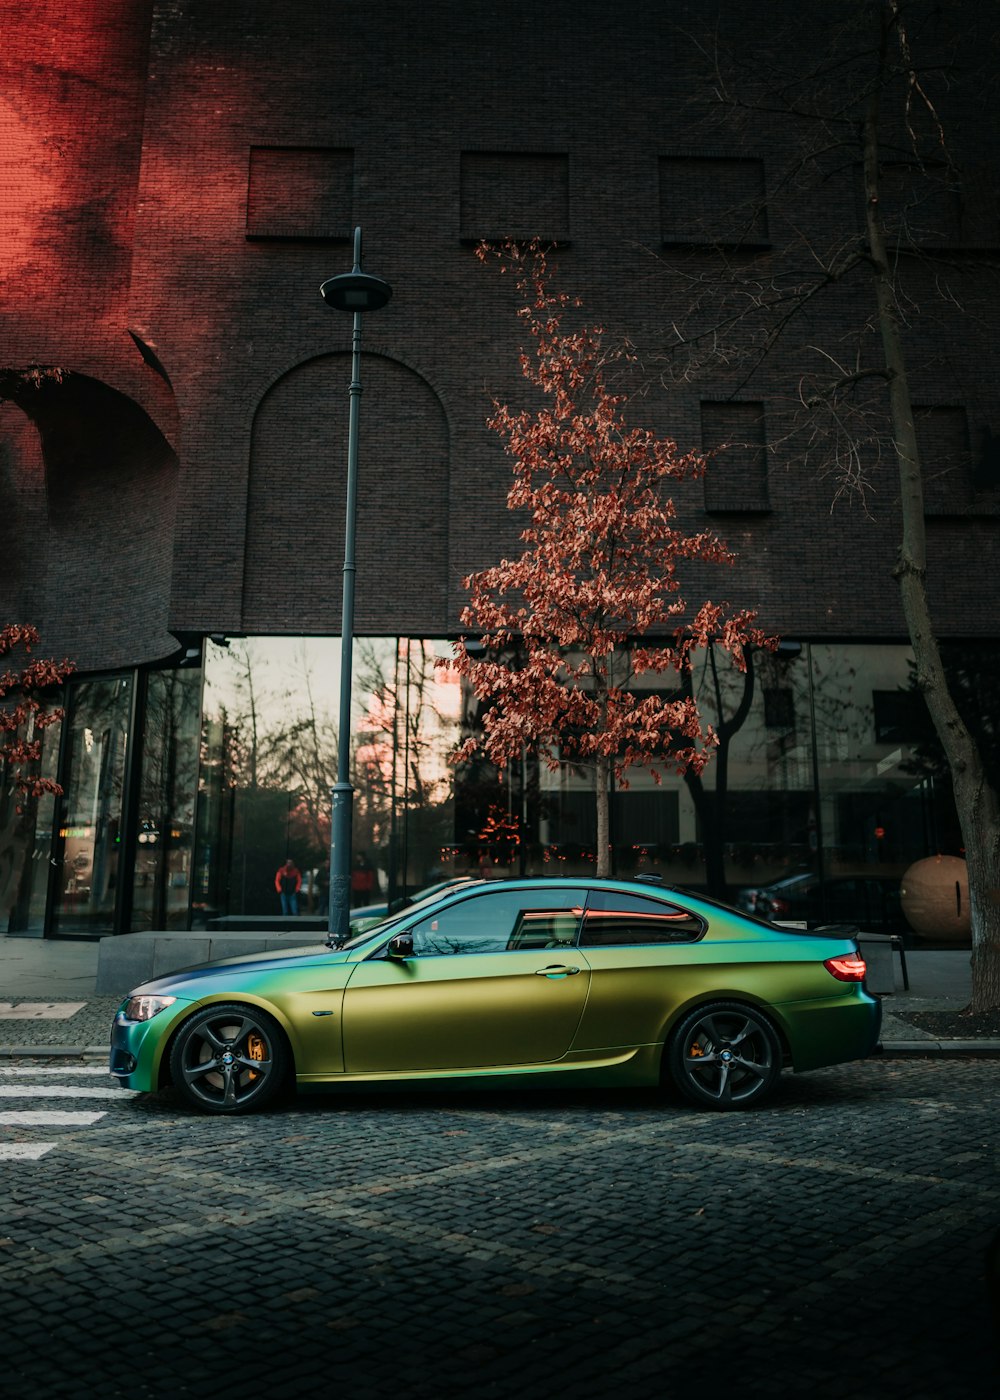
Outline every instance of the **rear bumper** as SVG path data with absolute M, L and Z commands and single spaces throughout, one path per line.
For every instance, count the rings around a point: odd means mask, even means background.
M 876 1053 L 880 1038 L 882 1019 L 882 1002 L 859 986 L 845 993 L 835 994 L 821 1001 L 813 1000 L 783 1004 L 778 1008 L 787 1026 L 794 1071 L 799 1072 L 866 1058 Z

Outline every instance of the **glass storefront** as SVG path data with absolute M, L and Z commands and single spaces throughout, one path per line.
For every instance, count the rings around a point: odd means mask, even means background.
M 53 866 L 57 874 L 51 894 L 51 932 L 112 933 L 118 892 L 123 821 L 123 801 L 135 679 L 130 676 L 79 682 L 70 688 L 70 703 L 63 723 L 66 749 L 62 764 L 64 793 L 53 851 Z
M 281 908 L 275 882 L 277 868 L 290 858 L 302 876 L 299 912 L 325 914 L 329 879 L 330 787 L 336 775 L 340 663 L 339 638 L 257 638 L 232 641 L 227 648 L 207 643 L 203 712 L 202 759 L 192 910 L 197 925 L 223 915 L 277 915 Z M 399 895 L 438 879 L 454 865 L 454 784 L 447 758 L 457 739 L 461 695 L 457 680 L 435 666 L 436 659 L 451 654 L 447 642 L 370 638 L 355 641 L 353 714 L 354 856 L 353 901 L 360 904 Z
M 132 930 L 188 928 L 198 775 L 201 686 L 201 672 L 192 670 L 152 671 L 147 678 L 141 726 L 142 755 L 138 780 L 137 809 L 132 824 L 135 843 L 130 918 Z
M 72 680 L 66 687 L 62 722 L 45 730 L 41 772 L 60 783 L 63 795 L 20 804 L 5 790 L 8 820 L 0 832 L 0 854 L 8 885 L 2 911 L 8 932 L 39 936 L 94 938 L 144 928 L 188 927 L 190 861 L 197 787 L 201 671 L 146 671 Z
M 340 639 L 260 637 L 205 644 L 204 670 L 160 670 L 75 679 L 67 686 L 64 721 L 46 731 L 41 770 L 65 789 L 20 813 L 8 784 L 0 795 L 0 913 L 10 933 L 90 937 L 146 929 L 204 927 L 216 919 L 281 913 L 275 873 L 289 858 L 301 874 L 298 913 L 325 916 L 328 884 L 330 787 L 336 772 Z M 873 928 L 906 930 L 899 905 L 899 878 L 912 862 L 933 853 L 962 854 L 946 770 L 912 677 L 912 657 L 906 647 L 785 642 L 777 653 L 757 653 L 746 677 L 710 651 L 700 655 L 690 686 L 720 743 L 700 780 L 663 769 L 661 784 L 637 769 L 610 796 L 615 873 L 647 872 L 789 918 L 858 920 Z M 448 756 L 481 720 L 480 706 L 447 663 L 451 644 L 439 640 L 361 637 L 355 643 L 353 711 L 354 905 L 394 900 L 452 875 L 578 874 L 594 868 L 595 810 L 592 773 L 565 763 L 554 770 L 528 752 L 502 774 L 480 758 L 454 769 Z M 954 671 L 974 716 L 992 693 L 997 648 L 955 648 Z

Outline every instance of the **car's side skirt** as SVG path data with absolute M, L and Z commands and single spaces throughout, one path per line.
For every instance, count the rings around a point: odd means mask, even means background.
M 663 1044 L 652 1044 L 567 1057 L 557 1062 L 512 1066 L 467 1068 L 445 1071 L 413 1071 L 371 1074 L 301 1074 L 296 1076 L 296 1087 L 303 1091 L 348 1087 L 365 1089 L 390 1088 L 522 1088 L 558 1082 L 567 1087 L 595 1088 L 628 1086 L 649 1087 L 659 1084 Z

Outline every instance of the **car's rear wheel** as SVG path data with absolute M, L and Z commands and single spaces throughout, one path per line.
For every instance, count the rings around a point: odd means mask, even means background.
M 172 1048 L 170 1058 L 171 1077 L 176 1088 L 187 1101 L 200 1110 L 224 1114 L 237 1114 L 260 1109 L 272 1101 L 285 1083 L 291 1059 L 283 1033 L 272 1017 L 252 1006 L 220 1003 L 195 1014 L 182 1028 Z
M 725 1002 L 698 1007 L 682 1021 L 671 1039 L 668 1064 L 671 1079 L 681 1093 L 700 1105 L 723 1110 L 749 1107 L 762 1101 L 774 1087 L 780 1073 L 782 1060 L 780 1043 L 773 1027 L 763 1014 L 744 1004 Z

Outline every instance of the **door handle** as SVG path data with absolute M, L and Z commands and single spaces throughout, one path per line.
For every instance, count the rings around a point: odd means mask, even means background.
M 553 965 L 545 968 L 536 970 L 535 975 L 545 976 L 551 978 L 555 978 L 578 974 L 580 970 L 579 966 L 561 965 Z

